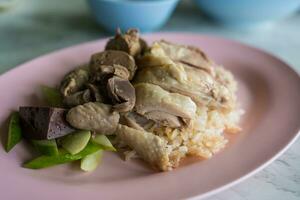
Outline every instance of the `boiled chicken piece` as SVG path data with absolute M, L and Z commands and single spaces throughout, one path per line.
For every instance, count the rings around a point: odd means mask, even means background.
M 106 104 L 95 102 L 90 102 L 85 104 L 74 107 L 69 110 L 66 116 L 66 120 L 70 123 L 71 126 L 82 130 L 89 130 L 94 131 L 101 134 L 109 135 L 114 133 L 118 125 L 120 116 L 118 112 L 114 111 L 113 112 L 112 106 Z
M 200 105 L 206 105 L 210 102 L 218 104 L 218 102 L 214 102 L 214 98 L 213 94 L 220 94 L 218 86 L 222 83 L 215 82 L 214 73 L 215 75 L 214 68 L 215 64 L 209 60 L 205 54 L 200 50 L 193 47 L 173 44 L 163 41 L 159 42 L 155 42 L 148 53 L 140 59 L 138 64 L 141 69 L 140 75 L 137 75 L 137 80 L 143 82 L 141 79 L 151 79 L 150 82 L 156 84 L 156 80 L 160 82 L 160 79 L 166 83 L 160 83 L 159 85 L 168 90 L 178 92 L 191 97 Z M 155 69 L 156 73 L 151 71 L 148 78 L 145 71 L 150 71 Z M 206 66 L 205 69 L 200 67 L 200 66 Z M 197 63 L 199 67 L 195 67 Z M 180 61 L 184 60 L 184 62 Z
M 147 46 L 146 42 L 139 37 L 139 31 L 136 29 L 130 29 L 124 34 L 121 33 L 120 29 L 118 29 L 116 34 L 115 37 L 109 40 L 105 48 L 107 50 L 116 50 L 123 51 L 131 55 L 132 56 L 136 57 L 140 55 L 144 52 L 147 47 Z
M 201 87 L 197 86 L 197 88 L 194 84 L 190 84 L 187 80 L 187 75 L 185 71 L 181 72 L 183 73 L 175 74 L 177 68 L 175 64 L 170 65 L 160 66 L 146 67 L 142 68 L 137 74 L 134 81 L 136 83 L 149 83 L 157 85 L 168 91 L 177 93 L 191 97 L 197 104 L 201 105 L 205 105 L 210 104 L 208 103 L 214 99 L 210 95 L 211 89 L 206 87 L 207 86 Z
M 230 109 L 232 108 L 234 93 L 227 88 L 220 82 L 216 81 L 212 75 L 205 71 L 200 69 L 182 65 L 182 64 L 174 62 L 167 57 L 160 57 L 148 55 L 147 54 L 146 59 L 149 65 L 147 66 L 141 66 L 139 71 L 135 77 L 135 83 L 149 83 L 161 86 L 162 88 L 171 92 L 174 92 L 191 97 L 195 102 L 197 104 L 201 106 L 221 107 L 223 109 Z
M 121 116 L 120 120 L 120 124 L 122 124 L 130 127 L 135 129 L 142 130 L 146 130 L 146 131 L 150 129 L 156 125 L 156 123 L 152 120 L 147 119 L 146 117 L 135 112 L 129 112 L 124 115 Z
M 159 86 L 151 84 L 145 83 L 141 83 L 136 85 L 135 84 L 136 96 L 136 102 L 135 109 L 137 113 L 143 115 L 147 118 L 155 121 L 164 126 L 174 127 L 179 127 L 183 125 L 186 120 L 184 119 L 193 119 L 195 115 L 196 111 L 196 104 L 190 99 L 192 98 L 176 93 L 171 93 L 163 89 Z
M 205 71 L 185 66 L 185 70 L 187 74 L 188 78 L 188 82 L 195 87 L 202 88 L 207 88 L 206 92 L 212 96 L 214 100 L 210 102 L 210 105 L 215 107 L 228 108 L 228 110 L 231 110 L 235 105 L 235 100 L 236 102 L 235 94 L 237 87 L 236 83 L 233 78 L 233 75 L 228 71 L 220 67 L 216 67 L 215 70 L 215 75 L 214 77 L 209 74 Z
M 151 54 L 154 55 L 160 54 L 161 55 L 169 57 L 172 61 L 181 63 L 188 66 L 198 68 L 207 71 L 208 73 L 212 73 L 214 64 L 201 49 L 190 46 L 174 44 L 166 41 L 162 40 L 163 41 L 155 42 L 151 48 Z
M 166 141 L 152 133 L 141 130 L 134 129 L 124 125 L 118 125 L 116 132 L 117 137 L 123 142 L 131 148 L 136 151 L 139 156 L 144 160 L 154 167 L 160 170 L 165 171 L 172 169 L 172 165 L 169 159 L 169 154 L 167 149 L 167 145 Z

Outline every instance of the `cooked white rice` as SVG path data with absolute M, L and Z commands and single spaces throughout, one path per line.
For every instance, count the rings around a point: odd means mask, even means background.
M 167 149 L 169 153 L 170 162 L 173 167 L 175 167 L 179 165 L 181 159 L 187 156 L 195 156 L 200 157 L 206 159 L 211 158 L 215 154 L 225 147 L 225 146 L 228 141 L 224 136 L 224 132 L 235 133 L 241 129 L 236 125 L 239 121 L 240 117 L 244 112 L 241 110 L 235 110 L 226 114 L 221 113 L 215 110 L 208 111 L 206 107 L 198 107 L 197 113 L 197 117 L 190 128 L 186 129 L 179 130 L 166 127 L 153 127 L 147 131 L 154 133 L 154 134 L 159 136 L 165 140 L 167 144 Z M 125 160 L 129 160 L 132 158 L 137 158 L 138 156 L 134 150 L 128 150 L 124 152 Z

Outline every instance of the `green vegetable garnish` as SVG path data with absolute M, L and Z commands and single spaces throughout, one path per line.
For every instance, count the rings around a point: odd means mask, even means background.
M 95 134 L 97 135 L 94 135 L 91 139 L 92 142 L 97 144 L 101 146 L 103 146 L 101 147 L 105 150 L 116 151 L 116 150 L 113 146 L 108 138 L 104 135 L 100 134 Z
M 90 131 L 76 131 L 64 137 L 60 140 L 62 147 L 70 153 L 73 154 L 75 154 L 79 152 L 83 149 L 85 148 L 85 147 L 88 143 L 90 139 L 91 135 Z
M 54 155 L 58 155 L 58 151 L 57 144 L 55 139 L 51 139 L 53 140 L 31 140 L 31 141 L 33 145 L 37 150 L 40 153 L 44 155 L 52 156 Z
M 90 142 L 86 146 L 82 151 L 74 155 L 71 154 L 62 149 L 59 150 L 59 154 L 55 156 L 48 156 L 44 155 L 30 161 L 24 164 L 23 167 L 33 169 L 39 169 L 53 166 L 55 165 L 67 163 L 72 161 L 79 160 L 86 156 L 96 152 L 101 149 L 101 146 L 98 145 Z
M 80 168 L 84 171 L 88 172 L 92 171 L 96 169 L 98 165 L 101 161 L 103 154 L 103 150 L 99 150 L 95 152 L 89 155 L 88 155 L 81 159 L 81 163 Z
M 20 118 L 18 112 L 13 112 L 15 113 L 12 113 L 9 123 L 8 134 L 7 138 L 6 149 L 5 147 L 6 152 L 9 152 L 15 145 L 21 141 L 22 137 L 22 133 L 21 129 Z
M 62 97 L 60 93 L 57 89 L 46 86 L 41 86 L 41 88 L 43 96 L 49 105 L 54 107 L 58 107 L 62 106 Z

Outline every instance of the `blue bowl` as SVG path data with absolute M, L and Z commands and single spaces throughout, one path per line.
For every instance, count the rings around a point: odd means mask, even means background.
M 267 22 L 272 22 L 283 18 L 291 14 L 296 11 L 300 6 L 300 0 L 194 0 L 198 6 L 203 12 L 205 14 L 211 18 L 217 21 L 227 25 L 242 26 L 247 25 L 255 25 Z
M 91 9 L 98 23 L 109 32 L 114 32 L 117 28 L 121 28 L 121 30 L 126 30 L 130 28 L 138 28 L 143 32 L 147 32 L 155 30 L 159 28 L 166 23 L 170 16 L 174 10 L 179 0 L 88 0 Z

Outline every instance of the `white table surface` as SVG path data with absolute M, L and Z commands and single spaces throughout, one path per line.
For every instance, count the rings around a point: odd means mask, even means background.
M 0 73 L 1 73 L 23 62 L 43 54 L 65 47 L 83 42 L 101 38 L 107 35 L 93 20 L 87 8 L 84 0 L 66 0 L 53 0 L 49 1 L 35 0 L 21 0 L 11 9 L 0 13 Z M 205 20 L 193 5 L 188 1 L 183 1 L 178 7 L 168 23 L 162 29 L 162 31 L 182 31 L 217 35 L 234 39 L 263 49 L 279 57 L 288 63 L 296 69 L 300 71 L 300 11 L 289 18 L 270 26 L 268 26 L 245 29 L 235 29 L 223 27 Z M 245 181 L 211 197 L 207 200 L 300 200 L 300 140 L 297 140 L 291 148 L 265 169 Z

